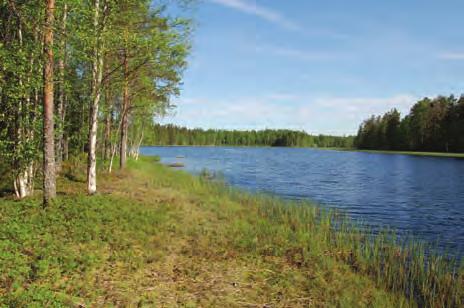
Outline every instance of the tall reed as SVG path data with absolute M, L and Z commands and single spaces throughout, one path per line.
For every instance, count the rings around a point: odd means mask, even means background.
M 436 307 L 464 307 L 464 262 L 460 261 L 446 253 L 439 253 L 437 249 L 411 236 L 398 236 L 396 232 L 388 229 L 376 231 L 367 225 L 354 221 L 339 211 L 325 209 L 308 202 L 300 201 L 286 201 L 276 197 L 260 194 L 251 194 L 227 186 L 222 183 L 212 183 L 200 178 L 200 180 L 218 193 L 225 194 L 243 204 L 256 207 L 259 215 L 272 223 L 286 226 L 287 238 L 292 236 L 305 239 L 303 251 L 308 252 L 303 255 L 308 258 L 315 255 L 326 255 L 348 264 L 354 271 L 370 276 L 378 286 L 382 286 L 391 291 L 404 294 L 411 302 L 419 306 Z

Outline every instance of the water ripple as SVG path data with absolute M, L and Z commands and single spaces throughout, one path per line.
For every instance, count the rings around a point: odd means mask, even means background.
M 388 226 L 397 229 L 401 233 L 413 234 L 433 243 L 438 242 L 439 248 L 446 248 L 459 255 L 464 254 L 464 182 L 462 178 L 464 171 L 464 160 L 429 158 L 401 155 L 387 155 L 366 153 L 326 151 L 310 149 L 267 148 L 190 147 L 149 147 L 141 149 L 144 155 L 159 155 L 165 163 L 177 161 L 176 157 L 182 155 L 188 171 L 198 174 L 203 168 L 222 173 L 228 182 L 251 191 L 271 192 L 292 199 L 309 199 L 329 207 L 342 209 L 352 217 L 379 228 Z

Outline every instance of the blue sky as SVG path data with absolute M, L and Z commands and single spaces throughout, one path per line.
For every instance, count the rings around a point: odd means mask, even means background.
M 177 107 L 172 114 L 164 119 L 163 123 L 174 123 L 191 127 L 241 129 L 285 128 L 303 129 L 309 132 L 341 135 L 355 133 L 360 122 L 371 114 L 380 114 L 396 106 L 404 115 L 417 99 L 426 96 L 461 94 L 464 90 L 464 0 L 393 0 L 385 1 L 363 0 L 204 0 L 193 10 L 196 23 L 190 67 L 185 73 L 182 95 L 175 100 Z

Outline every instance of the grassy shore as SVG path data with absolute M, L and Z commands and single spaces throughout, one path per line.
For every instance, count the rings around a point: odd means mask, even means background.
M 373 153 L 380 154 L 405 155 L 422 156 L 431 157 L 454 158 L 464 158 L 464 153 L 457 153 L 435 152 L 430 152 L 408 151 L 401 151 L 379 150 L 363 150 L 352 148 L 351 149 L 347 148 L 319 148 L 321 149 L 330 150 L 343 151 L 356 152 Z
M 0 198 L 0 306 L 53 306 L 226 307 L 327 307 L 373 307 L 458 306 L 464 303 L 464 272 L 452 271 L 452 265 L 441 258 L 432 258 L 425 262 L 425 255 L 420 245 L 412 244 L 403 249 L 397 248 L 391 235 L 385 234 L 371 240 L 339 215 L 325 212 L 309 204 L 292 203 L 269 197 L 248 194 L 229 188 L 222 184 L 170 169 L 157 163 L 151 158 L 142 158 L 139 162 L 130 161 L 128 171 L 100 175 L 98 196 L 85 196 L 84 169 L 78 161 L 65 167 L 59 182 L 59 197 L 53 205 L 44 210 L 40 204 L 40 196 L 22 201 Z

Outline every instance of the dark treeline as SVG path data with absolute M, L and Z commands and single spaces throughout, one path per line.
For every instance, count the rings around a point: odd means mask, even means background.
M 403 118 L 395 108 L 381 116 L 373 116 L 363 122 L 360 127 L 357 135 L 355 139 L 355 146 L 360 149 L 391 150 L 416 151 L 457 152 L 464 152 L 464 96 L 457 98 L 453 96 L 446 97 L 440 96 L 433 99 L 425 98 L 417 102 L 411 109 L 408 115 Z
M 196 145 L 203 146 L 210 145 L 219 146 L 223 145 L 236 146 L 272 146 L 295 147 L 343 147 L 348 148 L 353 146 L 353 141 L 354 137 L 350 136 L 346 137 L 322 135 L 314 136 L 303 131 L 283 130 L 273 130 L 275 129 L 241 131 L 237 130 L 193 129 L 171 125 L 164 125 L 154 124 L 145 131 L 144 145 Z

